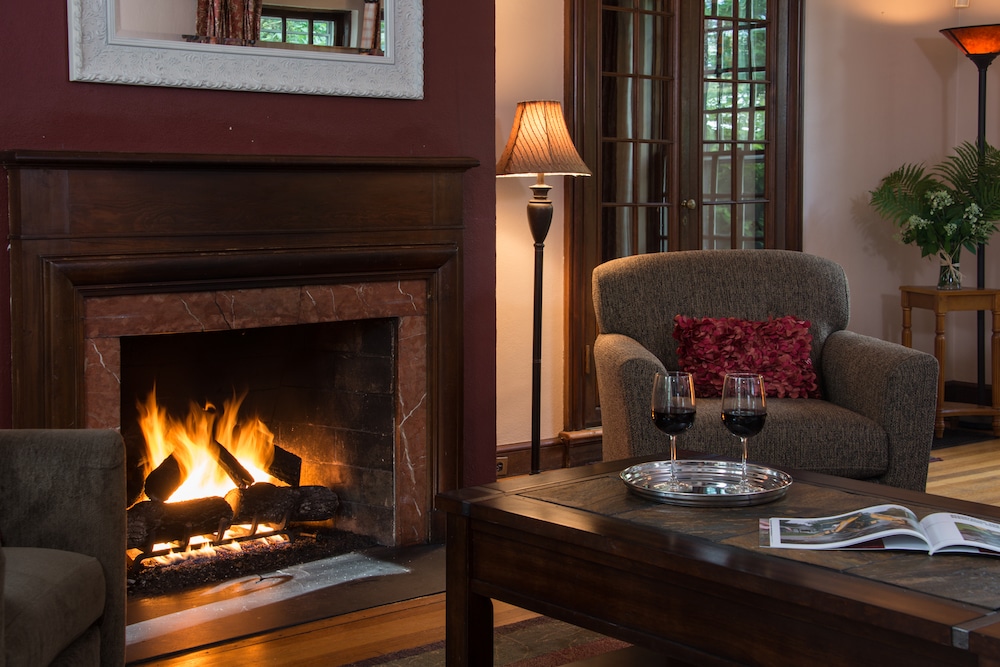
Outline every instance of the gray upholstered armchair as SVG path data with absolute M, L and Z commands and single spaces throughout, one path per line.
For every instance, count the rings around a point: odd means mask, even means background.
M 0 639 L 0 665 L 124 665 L 125 659 L 126 544 L 125 539 L 125 451 L 121 435 L 111 430 L 68 429 L 64 430 L 0 430 Z
M 769 399 L 766 428 L 750 441 L 749 459 L 777 467 L 805 469 L 917 490 L 925 488 L 936 406 L 937 363 L 932 355 L 846 330 L 849 313 L 848 285 L 842 267 L 829 260 L 798 252 L 775 250 L 709 250 L 650 254 L 617 259 L 598 266 L 593 273 L 593 291 L 599 333 L 594 348 L 603 423 L 604 460 L 613 460 L 661 452 L 668 448 L 668 438 L 653 426 L 650 416 L 650 394 L 654 372 L 660 369 L 678 369 L 677 342 L 672 335 L 675 315 L 763 320 L 790 315 L 809 321 L 813 344 L 811 356 L 823 399 L 791 398 Z M 721 425 L 719 399 L 698 399 L 696 424 L 677 439 L 680 448 L 739 458 L 738 440 Z

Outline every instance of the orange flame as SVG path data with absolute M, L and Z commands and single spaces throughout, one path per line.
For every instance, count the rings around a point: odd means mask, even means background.
M 219 446 L 225 447 L 246 469 L 256 482 L 273 482 L 277 481 L 265 472 L 272 460 L 274 435 L 262 421 L 256 416 L 242 423 L 238 421 L 239 408 L 246 396 L 246 392 L 225 402 L 220 413 L 211 403 L 201 406 L 192 401 L 185 419 L 179 420 L 168 415 L 165 408 L 157 404 L 155 387 L 143 402 L 136 403 L 139 410 L 139 423 L 145 438 L 147 449 L 144 474 L 148 474 L 172 454 L 180 467 L 185 482 L 170 497 L 171 502 L 214 496 L 225 496 L 235 485 L 217 461 L 216 452 Z

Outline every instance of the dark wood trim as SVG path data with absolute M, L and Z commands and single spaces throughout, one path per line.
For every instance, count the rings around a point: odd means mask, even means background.
M 250 288 L 268 285 L 299 285 L 413 279 L 426 280 L 428 299 L 428 387 L 431 406 L 428 428 L 432 494 L 462 486 L 462 354 L 462 316 L 463 172 L 479 163 L 469 158 L 349 158 L 78 153 L 15 151 L 0 154 L 0 163 L 7 170 L 10 199 L 13 427 L 68 428 L 84 426 L 82 307 L 88 296 Z M 436 537 L 441 538 L 444 517 L 434 517 Z
M 602 428 L 562 432 L 555 438 L 541 441 L 541 470 L 549 470 L 574 467 L 595 463 L 602 460 Z M 530 442 L 501 444 L 497 448 L 497 456 L 508 458 L 506 477 L 530 473 Z
M 801 251 L 803 246 L 802 229 L 802 104 L 801 99 L 803 10 L 801 0 L 775 3 L 777 12 L 778 37 L 775 41 L 776 55 L 775 76 L 780 104 L 774 104 L 777 125 L 774 132 L 776 165 L 772 173 L 777 179 L 775 186 L 774 247 Z
M 592 177 L 567 179 L 566 203 L 568 216 L 564 234 L 565 254 L 565 318 L 566 355 L 564 367 L 564 428 L 577 429 L 600 425 L 601 421 L 591 343 L 596 339 L 596 320 L 589 281 L 590 272 L 600 256 L 597 232 L 600 222 L 600 212 L 594 204 L 594 190 L 602 180 L 603 166 L 596 158 L 600 139 L 599 93 L 600 73 L 598 59 L 585 57 L 584 45 L 597 45 L 600 41 L 600 4 L 572 0 L 566 3 L 566 70 L 564 95 L 568 123 L 576 146 L 592 171 Z
M 454 171 L 463 172 L 480 164 L 476 159 L 464 157 L 370 157 L 235 155 L 153 153 L 83 152 L 29 150 L 0 151 L 0 164 L 6 168 L 106 169 L 151 170 L 171 170 L 176 169 L 217 171 L 221 168 L 252 170 L 256 169 L 290 171 L 296 170 L 341 171 Z

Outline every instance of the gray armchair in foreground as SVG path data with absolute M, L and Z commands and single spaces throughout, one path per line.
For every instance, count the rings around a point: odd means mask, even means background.
M 803 253 L 779 250 L 704 250 L 641 255 L 612 260 L 594 269 L 593 292 L 599 333 L 594 350 L 602 414 L 604 461 L 668 451 L 668 438 L 654 427 L 650 413 L 651 378 L 660 369 L 678 369 L 677 342 L 673 337 L 675 314 L 696 317 L 731 317 L 758 321 L 790 315 L 810 323 L 812 365 L 818 377 L 821 398 L 770 398 L 765 429 L 750 441 L 749 459 L 776 467 L 805 469 L 917 490 L 925 489 L 934 424 L 938 365 L 933 356 L 889 342 L 848 331 L 849 291 L 842 267 L 829 260 Z M 721 424 L 719 398 L 698 398 L 695 425 L 677 439 L 679 448 L 740 458 L 738 442 Z
M 126 528 L 125 448 L 120 435 L 113 430 L 0 430 L 0 605 L 0 665 L 123 665 L 125 660 Z

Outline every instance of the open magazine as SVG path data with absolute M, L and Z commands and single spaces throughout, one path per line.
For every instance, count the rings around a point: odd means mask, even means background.
M 899 505 L 885 504 L 866 508 L 834 516 L 811 518 L 772 518 L 761 521 L 761 545 L 778 548 L 805 549 L 891 549 L 924 551 L 933 554 L 939 552 L 986 553 L 1000 556 L 1000 524 L 969 516 L 945 512 L 930 514 L 920 521 L 910 509 Z

